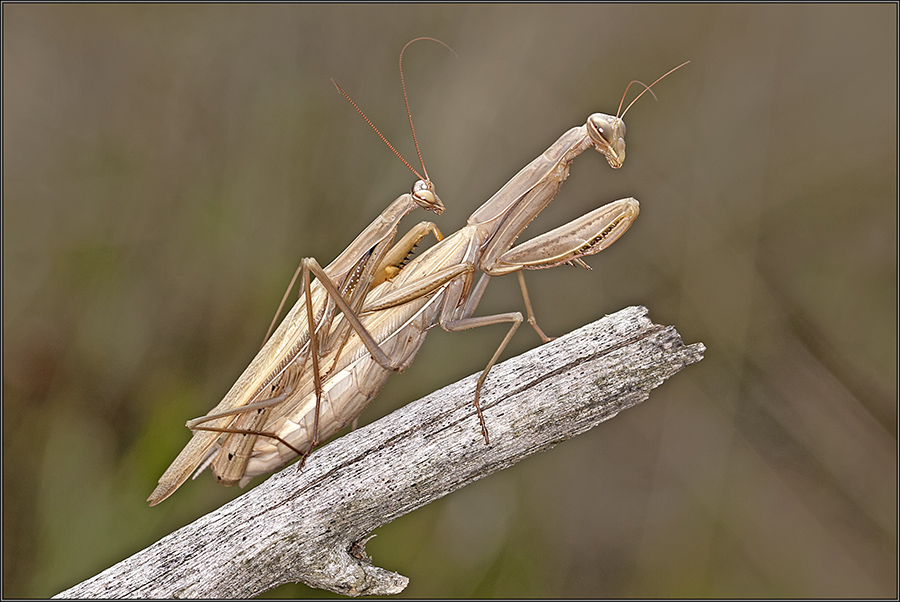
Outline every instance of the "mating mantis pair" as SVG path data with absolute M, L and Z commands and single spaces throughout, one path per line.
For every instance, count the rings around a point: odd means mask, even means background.
M 530 324 L 545 343 L 548 339 L 536 324 L 521 270 L 550 268 L 563 264 L 587 266 L 580 258 L 597 253 L 615 242 L 634 222 L 640 207 L 633 197 L 615 201 L 518 246 L 512 246 L 523 230 L 555 197 L 575 158 L 590 147 L 604 155 L 611 168 L 619 169 L 625 157 L 625 127 L 622 117 L 638 98 L 614 116 L 595 113 L 581 126 L 570 129 L 473 213 L 464 228 L 443 239 L 433 222 L 421 222 L 394 245 L 400 219 L 418 207 L 440 214 L 444 208 L 425 172 L 409 194 L 402 195 L 374 220 L 339 257 L 324 269 L 312 258 L 304 258 L 298 271 L 302 276 L 300 298 L 223 400 L 206 415 L 186 423 L 195 434 L 164 474 L 148 500 L 152 506 L 167 498 L 194 472 L 208 465 L 222 485 L 245 484 L 252 478 L 276 470 L 299 456 L 302 464 L 315 446 L 353 421 L 381 389 L 391 372 L 401 372 L 411 364 L 428 330 L 437 325 L 450 332 L 505 322 L 511 326 L 479 378 L 472 397 L 485 443 L 489 443 L 488 429 L 478 400 L 487 375 L 524 319 L 520 311 L 477 317 L 473 315 L 491 277 L 517 272 Z M 406 263 L 416 243 L 431 232 L 440 241 Z M 483 273 L 475 284 L 476 271 Z

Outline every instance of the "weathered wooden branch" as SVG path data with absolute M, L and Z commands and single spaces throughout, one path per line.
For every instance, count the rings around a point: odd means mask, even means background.
M 651 390 L 684 367 L 702 359 L 705 348 L 701 342 L 686 347 L 674 328 L 652 324 L 644 307 L 629 307 L 494 367 L 485 386 L 482 403 L 492 442 L 485 446 L 471 401 L 476 374 L 402 407 L 383 419 L 346 435 L 313 453 L 300 473 L 291 465 L 254 489 L 94 577 L 61 593 L 57 597 L 146 598 L 190 597 L 235 598 L 253 596 L 283 583 L 301 581 L 311 586 L 349 595 L 397 594 L 407 586 L 408 578 L 373 565 L 363 549 L 371 531 L 463 486 L 579 434 L 647 399 Z

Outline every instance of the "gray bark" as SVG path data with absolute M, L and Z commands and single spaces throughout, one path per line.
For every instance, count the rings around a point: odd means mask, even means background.
M 372 565 L 363 548 L 371 531 L 474 481 L 579 434 L 648 398 L 650 391 L 684 367 L 703 359 L 703 343 L 685 346 L 675 328 L 652 324 L 644 307 L 629 307 L 494 367 L 485 385 L 482 403 L 492 442 L 485 446 L 471 401 L 477 373 L 405 406 L 382 419 L 346 435 L 313 453 L 300 473 L 291 465 L 254 489 L 94 577 L 61 593 L 57 597 L 148 598 L 186 597 L 235 598 L 254 596 L 283 583 L 301 581 L 311 586 L 349 595 L 381 595 L 402 592 L 409 580 L 405 577 Z

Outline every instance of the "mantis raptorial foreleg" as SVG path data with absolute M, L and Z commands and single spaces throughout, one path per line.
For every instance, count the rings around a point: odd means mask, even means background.
M 488 374 L 524 319 L 520 312 L 510 312 L 486 316 L 472 316 L 491 276 L 517 271 L 530 323 L 542 339 L 548 339 L 536 324 L 521 270 L 549 268 L 597 253 L 615 242 L 630 226 L 638 215 L 639 205 L 634 198 L 614 202 L 504 253 L 490 265 L 478 261 L 478 254 L 490 249 L 493 238 L 482 239 L 482 229 L 471 221 L 467 227 L 434 246 L 404 269 L 393 285 L 374 290 L 367 298 L 363 312 L 383 311 L 413 302 L 432 291 L 422 291 L 417 271 L 425 273 L 445 275 L 439 280 L 444 288 L 432 314 L 431 323 L 439 324 L 443 330 L 453 332 L 508 322 L 510 327 L 477 381 L 473 401 L 486 445 L 490 439 L 479 401 Z M 471 274 L 477 264 L 485 274 L 471 290 Z M 455 256 L 461 259 L 457 265 L 440 266 L 436 260 Z M 523 212 L 522 221 L 527 225 L 529 215 Z M 459 270 L 458 276 L 450 276 L 454 270 Z
M 433 234 L 439 243 L 444 238 L 437 226 L 433 222 L 423 221 L 408 231 L 386 255 L 376 271 L 372 284 L 373 288 L 395 276 L 399 272 L 421 240 L 429 234 Z

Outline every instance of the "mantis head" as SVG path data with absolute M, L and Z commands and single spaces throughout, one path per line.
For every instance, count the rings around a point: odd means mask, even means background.
M 621 118 L 599 113 L 594 113 L 588 117 L 586 127 L 591 140 L 596 150 L 604 155 L 612 168 L 617 169 L 621 167 L 625 159 L 625 136 L 626 128 L 624 122 Z
M 445 208 L 440 199 L 437 195 L 433 184 L 430 180 L 420 179 L 414 185 L 410 193 L 414 201 L 422 208 L 440 215 Z

